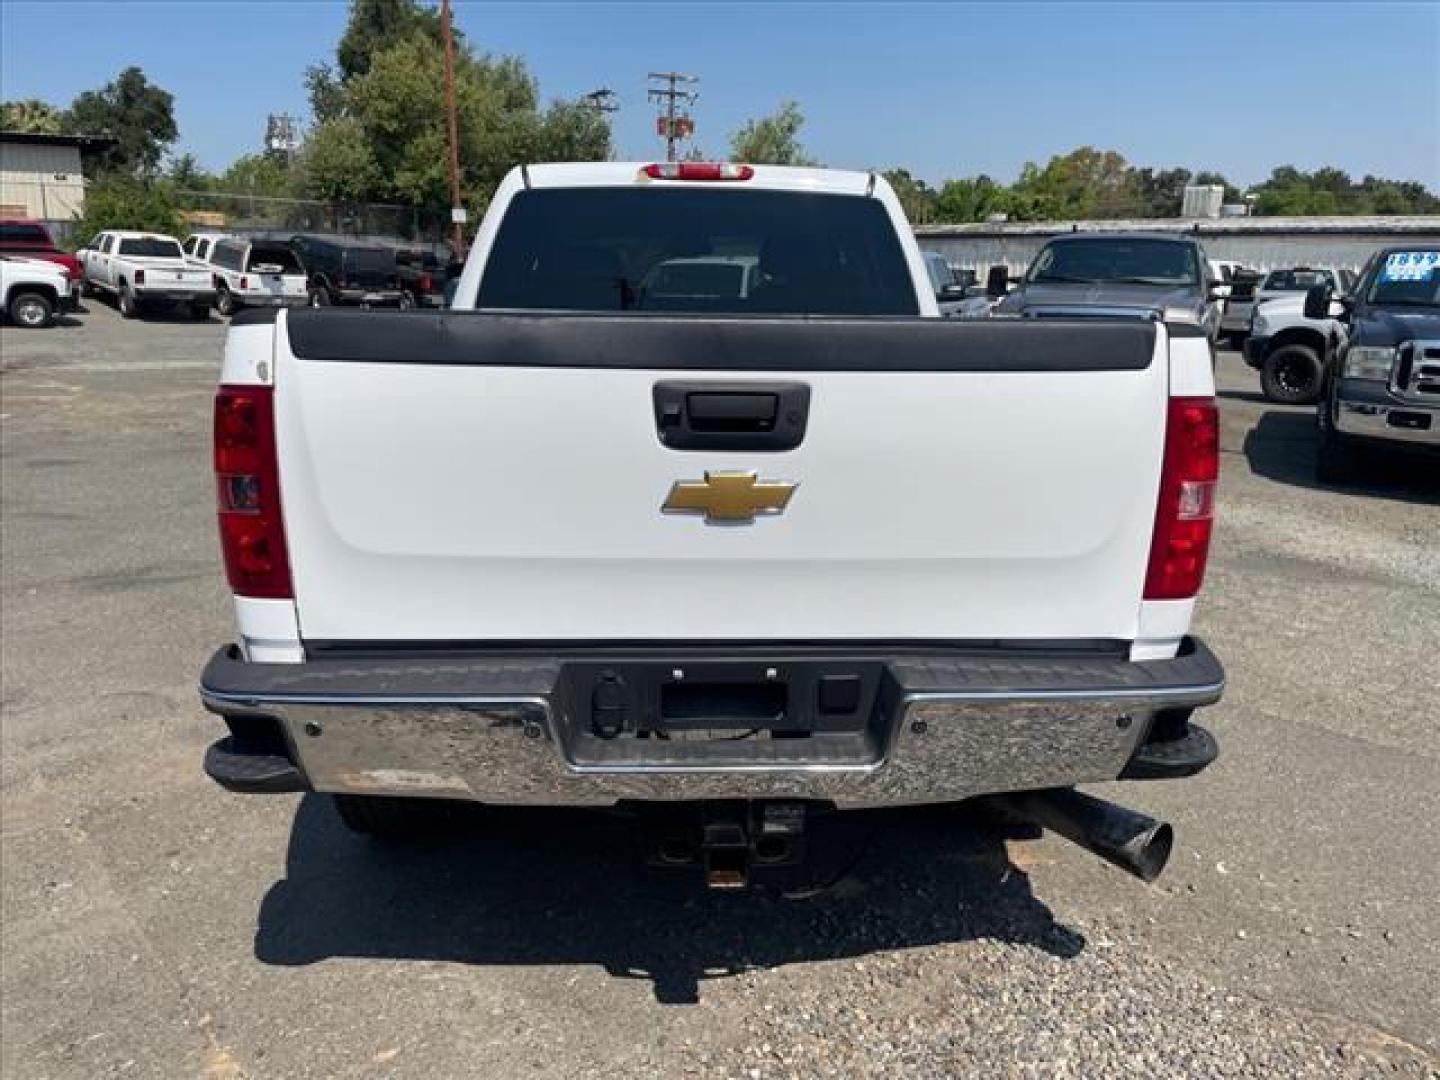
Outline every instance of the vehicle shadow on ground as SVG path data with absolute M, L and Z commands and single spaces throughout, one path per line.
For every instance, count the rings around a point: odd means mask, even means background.
M 391 849 L 351 835 L 341 825 L 328 799 L 311 795 L 302 800 L 292 830 L 286 877 L 271 888 L 261 905 L 255 942 L 256 958 L 273 965 L 303 965 L 334 957 L 440 960 L 481 965 L 594 964 L 616 977 L 648 979 L 660 1003 L 695 1003 L 701 981 L 750 970 L 933 944 L 985 938 L 1034 946 L 1060 958 L 1076 957 L 1086 945 L 1082 935 L 1058 922 L 1032 893 L 1027 876 L 1010 863 L 999 827 L 959 807 L 826 814 L 809 827 L 806 866 L 742 892 L 708 892 L 696 871 L 649 869 L 642 864 L 640 830 L 632 819 L 617 814 L 556 810 L 484 811 L 462 835 L 421 848 Z
M 1309 489 L 1337 491 L 1364 496 L 1427 504 L 1440 505 L 1440 468 L 1432 461 L 1395 454 L 1367 454 L 1365 479 L 1354 484 L 1336 485 L 1320 483 L 1315 476 L 1316 432 L 1313 410 L 1276 409 L 1265 413 L 1247 434 L 1243 449 L 1253 473 L 1268 479 Z
M 141 307 L 131 321 L 142 324 L 146 323 L 202 325 L 217 318 L 216 313 L 212 310 L 205 320 L 196 319 L 184 305 L 148 304 Z M 97 296 L 93 296 L 86 299 L 86 306 L 75 309 L 77 314 L 93 314 L 96 308 L 102 308 L 113 315 L 120 316 L 120 311 L 113 298 Z

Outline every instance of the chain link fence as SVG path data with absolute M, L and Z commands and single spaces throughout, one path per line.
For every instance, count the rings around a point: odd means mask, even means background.
M 401 204 L 367 203 L 344 204 L 234 192 L 181 189 L 173 192 L 187 230 L 207 229 L 240 233 L 275 232 L 280 233 L 317 232 L 378 237 L 429 245 L 445 243 L 449 229 L 447 212 Z M 75 221 L 83 214 L 86 186 L 77 175 L 62 182 L 5 175 L 0 186 L 0 217 L 44 220 L 59 243 L 67 243 Z M 125 227 L 126 222 L 104 223 L 110 227 Z
M 176 193 L 185 222 L 193 229 L 205 228 L 244 233 L 265 232 L 316 232 L 397 238 L 419 243 L 431 244 L 443 241 L 446 226 L 441 213 L 414 206 L 374 203 L 338 204 L 312 200 L 253 195 L 244 193 L 182 190 Z

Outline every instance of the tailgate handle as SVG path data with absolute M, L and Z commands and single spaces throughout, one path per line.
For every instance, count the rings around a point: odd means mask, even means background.
M 741 432 L 773 431 L 778 407 L 778 395 L 729 392 L 703 392 L 687 394 L 685 414 L 689 419 L 691 431 L 703 432 L 732 431 Z
M 803 441 L 808 419 L 810 388 L 807 384 L 784 382 L 711 382 L 666 380 L 655 384 L 653 394 L 657 434 L 663 445 L 675 450 L 739 450 L 757 452 L 777 452 L 793 449 Z

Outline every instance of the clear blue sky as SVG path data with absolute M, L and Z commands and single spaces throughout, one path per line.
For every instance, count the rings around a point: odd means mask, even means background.
M 618 92 L 617 145 L 623 157 L 653 158 L 659 148 L 644 91 L 646 71 L 673 68 L 701 75 L 697 144 L 718 156 L 742 121 L 793 97 L 808 115 L 803 141 L 826 164 L 865 167 L 905 166 L 929 181 L 981 172 L 1012 180 L 1022 163 L 1086 144 L 1119 150 L 1135 164 L 1217 168 L 1242 185 L 1262 180 L 1274 164 L 1338 165 L 1358 177 L 1366 172 L 1440 185 L 1440 3 L 1062 4 L 487 4 L 461 1 L 456 22 L 480 49 L 524 57 L 547 99 L 609 86 Z M 6 98 L 37 96 L 62 105 L 133 63 L 176 96 L 181 151 L 191 151 L 208 167 L 221 168 L 239 153 L 258 149 L 267 111 L 307 112 L 302 76 L 305 66 L 331 58 L 347 14 L 343 2 L 77 2 L 0 0 L 0 88 Z

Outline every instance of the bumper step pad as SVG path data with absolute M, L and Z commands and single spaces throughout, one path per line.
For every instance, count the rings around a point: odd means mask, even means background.
M 1143 780 L 1176 779 L 1197 775 L 1218 758 L 1218 742 L 1209 731 L 1197 724 L 1188 723 L 1184 734 L 1180 738 L 1143 744 L 1138 747 L 1119 779 Z
M 308 786 L 300 769 L 288 758 L 278 754 L 243 752 L 237 750 L 234 737 L 229 736 L 211 745 L 205 753 L 204 766 L 205 773 L 223 788 L 238 793 L 270 794 L 307 791 Z

